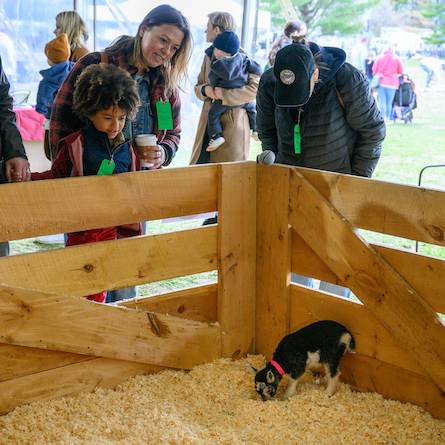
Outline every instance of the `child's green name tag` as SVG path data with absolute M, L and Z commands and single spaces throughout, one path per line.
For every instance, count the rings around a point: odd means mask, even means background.
M 298 124 L 296 124 L 294 128 L 294 144 L 295 154 L 301 154 L 301 142 L 300 125 Z
M 158 126 L 159 130 L 173 130 L 173 122 L 172 117 L 171 106 L 170 102 L 166 101 L 159 101 L 156 103 L 156 107 L 158 122 Z
M 104 159 L 101 164 L 99 169 L 97 173 L 97 175 L 108 175 L 112 174 L 115 168 L 115 162 L 111 160 L 105 159 Z

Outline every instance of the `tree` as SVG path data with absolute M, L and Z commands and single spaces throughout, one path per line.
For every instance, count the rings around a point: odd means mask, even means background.
M 291 0 L 293 6 L 299 19 L 305 22 L 310 32 L 318 27 L 322 35 L 331 35 L 337 32 L 344 35 L 360 33 L 363 28 L 363 24 L 358 18 L 380 1 L 378 0 L 365 0 L 361 1 L 351 0 Z M 280 0 L 260 0 L 261 9 L 271 12 L 272 22 L 274 26 L 283 28 L 286 20 L 281 7 Z
M 422 15 L 427 18 L 431 20 L 434 25 L 432 35 L 424 38 L 425 42 L 429 44 L 440 45 L 445 43 L 445 0 L 437 0 L 437 2 L 428 4 L 424 7 L 421 10 Z

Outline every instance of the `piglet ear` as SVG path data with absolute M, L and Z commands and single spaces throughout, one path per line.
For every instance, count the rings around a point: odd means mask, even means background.
M 250 365 L 251 364 L 246 363 L 247 368 L 251 371 L 256 374 L 258 371 L 257 369 Z
M 274 382 L 275 381 L 275 377 L 272 371 L 269 370 L 266 375 L 266 379 L 268 384 L 270 384 Z

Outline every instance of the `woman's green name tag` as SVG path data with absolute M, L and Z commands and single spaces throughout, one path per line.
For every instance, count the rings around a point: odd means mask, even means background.
M 159 130 L 173 130 L 173 122 L 172 117 L 171 106 L 170 102 L 166 101 L 159 101 L 156 103 L 156 107 L 158 122 L 158 126 Z
M 111 160 L 105 159 L 104 159 L 101 164 L 99 169 L 97 173 L 97 175 L 108 175 L 112 174 L 115 168 L 115 162 Z
M 294 128 L 294 145 L 295 153 L 297 154 L 301 154 L 301 142 L 300 125 L 298 124 L 296 124 Z

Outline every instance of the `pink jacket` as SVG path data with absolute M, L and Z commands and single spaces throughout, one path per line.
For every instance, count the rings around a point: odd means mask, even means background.
M 381 75 L 380 85 L 385 86 L 397 88 L 399 87 L 399 75 L 403 74 L 403 69 L 401 61 L 399 57 L 388 51 L 386 52 L 375 60 L 372 70 L 375 75 Z

